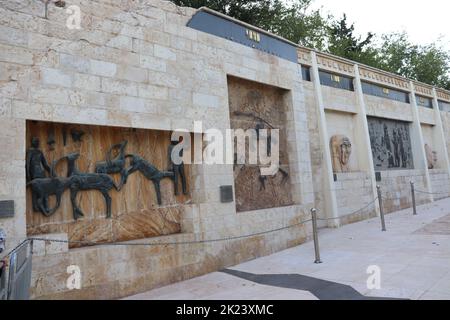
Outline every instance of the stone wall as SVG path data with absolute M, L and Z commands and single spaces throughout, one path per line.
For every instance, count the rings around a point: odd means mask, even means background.
M 383 199 L 383 207 L 385 214 L 412 207 L 411 189 L 410 182 L 413 181 L 416 189 L 427 192 L 427 188 L 424 171 L 422 170 L 398 170 L 394 171 L 381 171 L 381 181 L 377 182 L 377 183 L 381 188 Z M 429 195 L 421 193 L 416 193 L 416 204 L 418 205 L 426 203 L 430 201 Z
M 434 195 L 434 199 L 437 200 L 449 197 L 450 195 L 450 178 L 447 170 L 443 169 L 433 169 L 431 170 L 430 171 L 430 177 L 433 193 L 437 193 Z
M 277 143 L 279 150 L 279 158 L 280 170 L 275 176 L 262 176 L 259 167 L 255 166 L 258 162 L 248 163 L 249 159 L 239 159 L 236 151 L 234 171 L 236 201 L 237 211 L 241 212 L 293 205 L 288 148 L 286 137 L 286 115 L 290 108 L 285 98 L 288 93 L 284 90 L 236 78 L 228 79 L 231 128 L 237 130 L 241 129 L 245 131 L 254 130 L 256 136 L 261 135 L 261 130 L 273 128 L 279 130 L 279 136 L 277 141 L 268 137 L 266 146 L 268 155 L 273 141 Z M 240 141 L 236 142 L 245 147 L 246 152 L 255 151 L 257 146 L 250 147 L 248 141 Z
M 413 117 L 411 105 L 406 103 L 401 102 L 378 97 L 369 95 L 364 95 L 367 111 L 367 115 L 381 118 L 385 118 L 411 122 L 413 121 Z
M 44 19 L 44 3 L 38 0 L 26 5 L 20 0 L 0 1 L 0 149 L 9 151 L 0 154 L 0 200 L 14 200 L 16 216 L 0 220 L 0 226 L 8 232 L 8 250 L 27 236 L 26 199 L 25 158 L 27 138 L 26 123 L 30 121 L 168 132 L 179 129 L 195 132 L 194 121 L 202 121 L 203 129 L 230 129 L 232 119 L 229 79 L 237 79 L 252 86 L 279 93 L 266 107 L 282 106 L 286 144 L 283 164 L 288 164 L 291 199 L 262 207 L 237 208 L 237 202 L 221 203 L 220 186 L 233 186 L 235 200 L 237 189 L 233 165 L 192 165 L 190 169 L 190 197 L 177 220 L 180 233 L 147 239 L 137 239 L 125 246 L 112 245 L 70 249 L 66 243 L 39 242 L 35 244 L 36 253 L 33 263 L 32 298 L 118 298 L 203 274 L 303 243 L 311 237 L 310 223 L 288 228 L 310 218 L 310 207 L 316 207 L 321 218 L 342 217 L 340 224 L 347 224 L 374 216 L 377 211 L 370 207 L 352 216 L 347 216 L 375 200 L 375 184 L 380 184 L 383 193 L 385 213 L 411 207 L 410 180 L 416 181 L 416 189 L 426 191 L 449 190 L 449 162 L 443 159 L 438 170 L 425 169 L 424 150 L 418 141 L 432 137 L 436 150 L 450 150 L 450 115 L 441 111 L 442 124 L 440 128 L 434 110 L 364 94 L 360 90 L 360 80 L 395 89 L 429 96 L 434 94 L 431 88 L 399 77 L 305 48 L 298 48 L 298 64 L 238 43 L 188 28 L 186 24 L 197 11 L 160 0 L 70 0 L 67 5 L 78 5 L 81 10 L 81 29 L 66 28 L 67 12 L 49 4 L 48 19 Z M 366 116 L 409 122 L 412 128 L 414 170 L 381 171 L 381 181 L 375 181 Z M 331 161 L 326 157 L 330 134 L 347 134 L 355 140 L 350 172 L 337 174 L 334 182 Z M 321 86 L 313 77 L 319 69 L 353 78 L 355 92 Z M 78 265 L 82 272 L 82 289 L 74 291 L 65 288 L 68 265 Z M 67 240 L 71 235 L 63 230 L 44 232 L 43 238 Z M 312 68 L 312 82 L 301 79 L 301 63 Z M 417 194 L 418 205 L 432 200 L 428 194 Z M 439 98 L 450 100 L 450 94 L 438 91 Z M 424 125 L 433 125 L 432 134 L 420 128 Z M 338 227 L 320 220 L 320 227 Z M 443 129 L 444 143 L 439 138 Z
M 363 220 L 376 216 L 376 205 L 373 201 L 372 183 L 369 175 L 364 172 L 353 172 L 349 173 L 340 173 L 336 174 L 336 180 L 334 184 L 336 189 L 336 194 L 339 217 L 341 217 L 341 225 L 345 225 Z
M 81 7 L 81 30 L 71 30 L 66 27 L 67 15 L 64 10 L 49 4 L 48 19 L 44 18 L 44 4 L 38 0 L 24 6 L 22 1 L 14 0 L 0 5 L 0 124 L 0 147 L 11 152 L 1 154 L 0 183 L 0 199 L 15 200 L 15 218 L 2 219 L 1 224 L 9 236 L 8 249 L 26 237 L 25 149 L 27 120 L 172 131 L 178 129 L 193 131 L 194 121 L 203 121 L 203 128 L 226 129 L 230 127 L 227 76 L 237 77 L 286 90 L 289 106 L 286 123 L 291 182 L 294 206 L 236 214 L 236 203 L 220 203 L 220 185 L 234 185 L 232 165 L 192 166 L 192 202 L 180 217 L 182 234 L 138 241 L 182 242 L 245 236 L 291 225 L 307 219 L 313 200 L 312 176 L 310 164 L 308 126 L 305 108 L 302 82 L 298 77 L 299 65 L 236 43 L 187 28 L 186 24 L 194 13 L 193 9 L 177 7 L 169 2 L 154 0 L 131 1 L 91 0 L 75 0 L 66 2 Z M 73 249 L 62 246 L 54 249 L 46 245 L 37 248 L 37 258 L 33 261 L 32 298 L 117 298 L 209 272 L 302 243 L 308 238 L 310 224 L 276 232 L 234 240 L 194 245 L 136 247 L 132 246 L 115 246 Z M 83 273 L 81 290 L 69 291 L 65 286 L 67 265 L 79 265 Z M 66 234 L 47 234 L 49 238 L 68 239 Z
M 305 100 L 306 109 L 308 120 L 308 128 L 310 139 L 309 143 L 311 162 L 312 174 L 312 178 L 314 189 L 314 200 L 315 206 L 318 212 L 318 216 L 322 218 L 327 218 L 324 189 L 325 188 L 323 167 L 324 155 L 323 147 L 320 142 L 320 137 L 317 124 L 318 122 L 317 101 L 315 95 L 313 84 L 310 82 L 304 82 Z M 321 226 L 326 226 L 326 222 L 320 221 L 317 223 Z
M 450 136 L 450 112 L 441 111 L 440 113 L 442 121 L 444 133 L 445 138 Z M 450 139 L 446 138 L 448 139 L 445 139 L 447 153 L 450 158 Z
M 160 183 L 161 204 L 158 204 L 155 186 L 152 181 L 148 179 L 139 170 L 127 176 L 125 185 L 121 185 L 122 174 L 110 174 L 116 187 L 107 191 L 111 201 L 111 217 L 107 217 L 108 213 L 104 196 L 97 190 L 80 190 L 74 202 L 84 215 L 74 219 L 74 206 L 71 202 L 71 193 L 69 189 L 63 191 L 61 204 L 54 214 L 48 217 L 38 211 L 33 210 L 31 188 L 27 188 L 27 236 L 40 236 L 44 234 L 66 234 L 69 240 L 74 242 L 70 247 L 77 247 L 76 243 L 82 241 L 100 243 L 108 243 L 120 241 L 127 241 L 177 233 L 181 232 L 181 219 L 186 206 L 192 202 L 189 195 L 191 170 L 189 165 L 185 165 L 187 195 L 181 193 L 181 181 L 178 182 L 178 196 L 175 195 L 174 182 L 170 177 L 162 179 Z M 57 123 L 27 121 L 27 150 L 33 136 L 40 139 L 40 149 L 49 163 L 55 170 L 54 174 L 61 178 L 67 177 L 69 164 L 65 157 L 72 154 L 80 155 L 73 163 L 81 173 L 95 174 L 97 164 L 106 161 L 107 154 L 112 146 L 126 142 L 123 149 L 124 155 L 136 155 L 161 172 L 168 172 L 169 166 L 168 149 L 172 133 L 165 131 L 159 131 L 98 126 L 72 125 Z M 72 132 L 84 132 L 79 142 L 73 140 Z M 50 197 L 49 208 L 56 207 L 56 198 Z M 111 150 L 113 160 L 119 150 L 115 148 Z M 124 169 L 129 167 L 131 159 L 127 157 Z M 48 144 L 53 138 L 55 142 L 52 147 Z

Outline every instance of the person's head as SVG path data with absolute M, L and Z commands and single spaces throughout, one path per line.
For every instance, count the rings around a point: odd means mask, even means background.
M 31 142 L 31 146 L 34 148 L 39 148 L 40 142 L 39 138 L 37 137 L 32 137 Z

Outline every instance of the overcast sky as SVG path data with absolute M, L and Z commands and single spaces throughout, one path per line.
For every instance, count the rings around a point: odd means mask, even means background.
M 450 0 L 385 0 L 314 0 L 313 8 L 318 8 L 323 7 L 324 11 L 339 17 L 345 12 L 349 21 L 355 22 L 355 29 L 362 33 L 366 33 L 370 31 L 380 34 L 406 30 L 410 36 L 411 40 L 417 43 L 426 44 L 436 40 L 439 36 L 443 36 L 443 43 L 446 49 L 450 51 Z

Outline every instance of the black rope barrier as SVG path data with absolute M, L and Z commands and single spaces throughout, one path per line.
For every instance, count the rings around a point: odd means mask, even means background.
M 312 221 L 312 219 L 308 219 L 295 224 L 284 227 L 240 236 L 228 237 L 215 239 L 197 240 L 191 241 L 169 242 L 141 242 L 143 243 L 135 242 L 103 243 L 94 242 L 86 241 L 76 241 L 56 239 L 42 238 L 32 237 L 27 240 L 40 241 L 48 241 L 58 243 L 76 244 L 80 245 L 91 246 L 165 246 L 178 245 L 199 244 L 230 241 L 242 239 L 272 233 L 281 231 L 293 228 L 304 224 Z
M 367 209 L 378 200 L 378 197 L 375 198 L 375 199 L 363 207 L 354 212 L 341 216 L 333 218 L 317 218 L 318 221 L 329 221 L 333 220 L 344 219 L 351 216 L 355 215 Z

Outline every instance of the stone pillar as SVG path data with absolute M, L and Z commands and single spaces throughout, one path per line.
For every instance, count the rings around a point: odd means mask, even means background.
M 357 132 L 355 139 L 357 139 L 357 144 L 362 161 L 361 162 L 361 169 L 369 173 L 371 180 L 372 184 L 372 188 L 374 199 L 378 196 L 377 193 L 375 171 L 368 127 L 366 106 L 363 93 L 360 74 L 359 67 L 356 63 L 354 66 L 355 77 L 354 82 L 354 87 L 358 100 L 357 106 L 358 108 L 358 112 L 356 116 L 357 122 L 356 124 Z M 378 217 L 380 213 L 379 203 L 376 201 L 375 206 Z
M 315 90 L 318 121 L 320 140 L 323 150 L 323 158 L 322 167 L 324 179 L 324 193 L 326 201 L 325 205 L 326 209 L 326 216 L 335 220 L 328 220 L 328 226 L 336 228 L 340 226 L 340 222 L 338 218 L 338 213 L 336 195 L 334 181 L 334 174 L 332 166 L 331 153 L 324 106 L 321 86 L 316 53 L 311 50 L 311 58 L 312 62 L 311 75 Z
M 410 102 L 413 112 L 413 118 L 414 118 L 411 135 L 412 135 L 412 145 L 416 169 L 423 169 L 425 172 L 426 185 L 427 189 L 426 191 L 430 193 L 429 195 L 429 199 L 432 203 L 434 200 L 432 193 L 431 195 L 432 190 L 425 149 L 424 142 L 419 114 L 414 84 L 410 80 Z
M 447 149 L 445 134 L 443 127 L 442 119 L 439 107 L 437 93 L 435 88 L 433 88 L 433 109 L 435 113 L 435 118 L 436 128 L 438 132 L 439 133 L 435 136 L 437 137 L 436 146 L 444 155 L 444 163 L 448 172 L 450 178 L 450 162 L 448 154 Z

